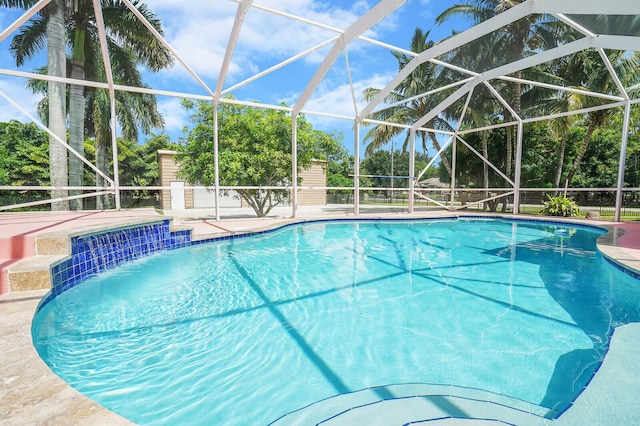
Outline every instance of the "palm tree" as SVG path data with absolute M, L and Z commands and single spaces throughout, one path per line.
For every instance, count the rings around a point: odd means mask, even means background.
M 446 69 L 428 62 L 417 67 L 385 100 L 388 104 L 396 105 L 371 114 L 373 119 L 404 124 L 412 124 L 427 114 L 442 98 L 442 94 L 438 96 L 420 96 L 431 89 L 439 87 L 446 76 Z M 366 154 L 370 155 L 404 132 L 404 128 L 394 126 L 378 124 L 364 135 L 367 143 Z M 433 46 L 433 41 L 428 40 L 429 33 L 416 28 L 410 44 L 410 50 L 417 53 L 421 52 Z M 440 117 L 436 117 L 425 125 L 430 128 L 451 130 L 449 123 Z M 399 69 L 404 68 L 413 58 L 405 54 L 394 52 L 393 54 L 398 60 Z M 371 102 L 378 94 L 381 89 L 367 88 L 364 92 L 364 99 Z M 443 152 L 441 154 L 441 162 L 451 177 L 452 171 L 450 163 Z M 435 150 L 440 151 L 440 145 L 434 133 L 430 132 L 428 135 Z M 427 149 L 426 143 L 427 135 L 422 131 L 420 135 L 423 148 Z M 406 150 L 409 134 L 404 139 L 403 150 Z M 407 98 L 415 98 L 407 103 L 400 103 Z
M 138 64 L 143 64 L 154 72 L 170 66 L 173 61 L 167 49 L 128 8 L 121 0 L 102 0 L 102 11 L 110 56 L 114 58 L 134 55 Z M 95 14 L 91 0 L 73 0 L 65 9 L 65 26 L 67 39 L 72 52 L 71 77 L 80 80 L 95 80 L 105 75 L 98 72 L 101 66 L 101 55 L 97 54 L 99 50 L 99 37 Z M 42 40 L 46 35 L 43 28 L 49 17 L 43 14 L 40 18 L 29 21 L 12 40 L 11 50 L 18 64 L 35 55 L 42 45 Z M 84 149 L 85 98 L 89 91 L 82 86 L 70 85 L 69 114 L 70 131 L 69 136 L 70 146 L 83 155 Z M 83 163 L 73 155 L 69 162 L 69 185 L 74 186 L 82 186 Z M 136 8 L 161 35 L 161 23 L 145 4 L 134 1 Z M 72 203 L 72 208 L 81 208 L 81 200 Z M 36 2 L 22 2 L 24 6 L 29 6 Z
M 153 129 L 163 129 L 164 121 L 158 110 L 155 96 L 139 93 L 118 91 L 116 95 L 116 114 L 120 125 L 123 138 L 134 141 L 138 140 L 140 130 L 148 134 Z M 88 93 L 86 105 L 87 110 L 85 126 L 89 134 L 95 138 L 96 165 L 101 171 L 106 171 L 109 165 L 107 153 L 112 139 L 110 120 L 110 101 L 108 92 L 104 89 L 90 89 Z M 134 60 L 133 55 L 129 55 L 129 60 L 124 56 L 121 61 L 112 61 L 112 67 L 116 84 L 140 87 L 147 87 L 143 82 Z M 97 209 L 108 208 L 106 196 L 98 196 L 96 205 Z M 96 173 L 96 185 L 101 187 L 105 184 L 104 179 Z
M 476 88 L 468 104 L 466 112 L 462 120 L 461 128 L 474 128 L 487 126 L 500 120 L 501 106 L 498 101 L 489 91 L 486 87 L 482 86 Z M 467 44 L 449 53 L 445 59 L 450 62 L 465 69 L 472 69 L 478 71 L 490 69 L 496 66 L 498 60 L 492 53 L 494 43 L 486 39 L 496 35 L 491 34 L 473 43 Z M 450 108 L 445 111 L 446 118 L 454 122 L 460 120 L 463 103 L 456 103 Z M 481 132 L 480 136 L 482 147 L 482 154 L 487 160 L 489 157 L 489 149 L 488 142 L 492 132 L 489 130 Z M 487 163 L 483 161 L 483 182 L 484 188 L 489 188 L 489 171 Z M 484 192 L 487 197 L 489 192 Z
M 66 77 L 66 69 L 65 39 L 64 28 L 64 0 L 56 0 L 49 4 L 50 13 L 46 28 L 47 44 L 48 67 L 51 76 Z M 61 83 L 50 81 L 48 87 L 50 98 L 48 113 L 48 125 L 51 131 L 61 139 L 66 142 L 66 92 L 65 85 Z M 67 149 L 50 135 L 49 142 L 51 186 L 67 186 L 68 180 Z M 70 210 L 68 201 L 52 203 L 51 209 L 55 211 Z M 61 198 L 67 195 L 67 191 L 54 191 L 51 198 Z
M 619 91 L 602 58 L 596 49 L 582 51 L 537 68 L 539 72 L 536 80 L 575 89 L 619 96 Z M 571 128 L 583 122 L 586 127 L 586 132 L 564 181 L 565 187 L 570 185 L 586 153 L 593 134 L 597 129 L 605 125 L 613 113 L 612 109 L 599 109 L 580 116 L 572 115 L 553 119 L 550 128 L 558 141 L 556 170 L 554 176 L 553 187 L 559 187 L 561 182 L 567 143 Z M 548 114 L 566 111 L 573 111 L 593 107 L 604 106 L 612 101 L 580 93 L 536 88 L 527 93 L 533 97 L 531 103 L 537 114 Z M 622 51 L 608 51 L 607 56 L 623 85 L 631 85 L 635 83 L 640 70 L 640 56 L 636 53 L 629 55 Z M 575 32 L 568 32 L 564 34 L 565 40 L 572 41 L 576 36 Z
M 567 61 L 567 65 L 561 74 L 567 85 L 605 94 L 620 94 L 617 87 L 604 62 L 596 50 L 591 49 L 576 53 Z M 613 111 L 609 109 L 602 109 L 586 113 L 586 134 L 565 180 L 567 186 L 569 186 L 583 159 L 594 131 L 606 124 Z M 607 56 L 617 74 L 623 83 L 628 83 L 640 73 L 640 65 L 637 54 L 629 56 L 623 51 L 608 51 Z M 576 108 L 586 108 L 604 105 L 609 101 L 596 97 L 572 94 L 572 101 Z
M 138 141 L 139 132 L 149 133 L 153 129 L 163 129 L 164 121 L 157 109 L 156 98 L 152 95 L 134 92 L 117 91 L 116 96 L 116 112 L 123 138 L 133 141 Z M 108 91 L 104 89 L 86 88 L 85 121 L 84 127 L 88 137 L 94 138 L 95 144 L 96 167 L 106 172 L 109 167 L 108 151 L 112 139 L 110 121 L 110 101 Z M 149 87 L 144 84 L 133 55 L 129 54 L 112 58 L 111 65 L 115 84 L 137 87 Z M 44 96 L 38 105 L 38 111 L 42 119 L 46 121 L 46 112 L 50 101 L 47 92 L 47 85 L 41 80 L 31 80 L 27 86 L 35 93 L 40 93 Z M 96 206 L 97 210 L 107 208 L 108 204 L 106 196 L 98 196 Z M 96 173 L 96 186 L 105 186 L 104 178 Z M 96 71 L 104 77 L 104 69 L 99 62 Z M 44 67 L 37 71 L 42 74 L 46 74 L 48 70 Z
M 492 34 L 477 41 L 477 43 L 490 43 L 481 50 L 490 51 L 491 57 L 505 59 L 511 62 L 521 59 L 526 56 L 528 51 L 538 49 L 543 46 L 550 46 L 555 45 L 554 22 L 549 22 L 536 15 L 530 15 L 507 25 L 504 31 L 497 31 Z M 464 0 L 464 2 L 450 7 L 443 12 L 436 18 L 436 22 L 440 24 L 450 19 L 461 17 L 467 18 L 475 25 L 493 17 L 523 2 L 525 0 Z M 506 97 L 516 114 L 520 116 L 522 109 L 522 84 L 517 82 L 510 86 L 510 94 Z M 507 142 L 506 169 L 508 177 L 511 173 L 513 154 L 513 134 L 507 130 Z M 518 70 L 513 77 L 522 78 L 523 72 Z M 504 111 L 506 121 L 510 115 L 508 111 Z M 481 72 L 485 69 L 476 69 L 475 71 Z
M 33 25 L 41 28 L 40 36 L 35 42 L 42 44 L 42 35 L 46 35 L 48 69 L 51 76 L 60 77 L 66 77 L 66 64 L 64 18 L 64 12 L 67 1 L 63 0 L 53 0 L 41 13 L 38 18 L 33 19 Z M 47 120 L 49 129 L 59 138 L 66 142 L 66 92 L 64 83 L 49 81 L 48 90 L 51 99 L 48 105 Z M 66 148 L 50 135 L 49 142 L 50 176 L 50 185 L 59 187 L 68 186 L 68 169 Z M 31 0 L 20 1 L 0 0 L 0 5 L 5 7 L 27 9 L 34 5 L 37 1 Z M 55 211 L 68 210 L 70 204 L 66 201 L 51 203 L 51 209 Z M 63 190 L 53 190 L 51 194 L 52 198 L 61 198 L 69 195 Z M 23 65 L 24 57 L 20 60 L 16 57 L 17 66 Z

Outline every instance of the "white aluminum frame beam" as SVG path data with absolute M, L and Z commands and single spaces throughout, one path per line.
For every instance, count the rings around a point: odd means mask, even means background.
M 63 77 L 59 77 L 42 74 L 4 69 L 0 69 L 0 75 L 6 75 L 10 76 L 37 80 L 52 81 L 68 84 L 72 84 L 86 87 L 90 87 L 108 89 L 109 85 L 105 83 L 85 80 L 81 80 Z M 115 90 L 119 91 L 157 95 L 172 97 L 187 98 L 197 100 L 211 101 L 212 96 L 194 94 L 172 91 L 161 90 L 141 87 L 126 86 L 115 84 L 113 86 Z
M 409 214 L 414 212 L 414 192 L 416 180 L 415 175 L 415 155 L 416 151 L 415 146 L 415 142 L 416 130 L 410 130 L 409 141 L 410 141 L 409 164 L 409 189 L 408 210 Z
M 627 101 L 625 105 L 621 147 L 619 161 L 618 177 L 617 182 L 614 221 L 619 222 L 620 220 L 620 214 L 622 206 L 622 191 L 624 184 L 624 176 L 626 161 L 626 155 L 630 121 L 631 119 L 631 103 Z
M 360 212 L 360 204 L 359 200 L 360 190 L 360 184 L 359 180 L 360 170 L 360 130 L 361 126 L 359 122 L 356 121 L 354 125 L 354 192 L 354 209 L 353 211 L 354 215 L 358 216 Z
M 113 179 L 102 171 L 80 154 L 72 147 L 53 132 L 37 118 L 35 117 L 1 90 L 0 91 L 0 96 L 6 100 L 18 110 L 31 120 L 34 124 L 45 132 L 63 146 L 70 152 L 77 157 L 91 169 L 97 173 L 113 186 L 114 182 Z
M 187 71 L 205 90 L 211 97 L 215 97 L 215 94 L 208 86 L 177 52 L 165 39 L 146 19 L 129 0 L 122 0 L 124 3 L 155 37 L 163 44 L 178 61 Z
M 592 48 L 601 48 L 613 50 L 632 51 L 637 51 L 640 41 L 640 37 L 634 36 L 608 35 L 599 34 L 592 38 L 593 42 Z
M 435 204 L 445 209 L 446 209 L 450 208 L 446 205 L 442 203 L 424 195 L 419 192 L 422 191 L 429 191 L 429 189 L 427 188 L 417 188 L 419 189 L 414 189 L 414 195 L 415 195 L 424 200 L 426 200 Z
M 213 137 L 214 159 L 214 184 L 215 210 L 216 221 L 220 219 L 220 212 L 219 208 L 220 200 L 219 175 L 219 144 L 218 107 L 220 99 L 222 95 L 223 86 L 227 76 L 240 32 L 246 15 L 253 0 L 242 0 L 238 5 L 234 21 L 229 39 L 219 74 L 213 99 L 213 108 L 214 132 Z
M 512 121 L 508 122 L 498 123 L 497 124 L 480 127 L 472 128 L 473 129 L 462 130 L 457 134 L 461 135 L 464 135 L 483 131 L 496 129 L 500 128 L 509 127 L 517 125 L 518 121 Z
M 455 137 L 465 145 L 468 149 L 485 163 L 491 168 L 499 175 L 509 184 L 515 187 L 515 182 L 513 181 L 506 175 L 496 166 L 481 154 L 467 142 L 462 138 L 459 135 Z
M 422 118 L 414 123 L 413 127 L 420 127 L 435 117 L 456 101 L 474 86 L 484 81 L 486 81 L 524 69 L 528 68 L 583 50 L 592 46 L 593 39 L 586 37 L 575 41 L 526 58 L 521 59 L 485 72 L 481 74 L 455 92 L 428 113 Z
M 354 115 L 357 116 L 358 114 L 358 105 L 353 82 L 349 60 L 348 52 L 348 48 L 346 46 L 343 51 L 348 79 L 352 101 L 354 109 Z
M 515 215 L 519 214 L 520 204 L 520 196 L 521 174 L 522 153 L 523 149 L 523 123 L 520 119 L 518 123 L 516 138 L 517 136 L 516 149 L 515 170 L 514 179 L 515 183 L 514 188 L 513 210 L 513 214 Z
M 449 138 L 441 147 L 439 151 L 434 155 L 425 167 L 418 175 L 416 179 L 416 183 L 419 183 L 421 178 L 432 165 L 440 156 L 443 151 L 451 144 L 455 136 L 454 134 L 451 134 Z
M 402 100 L 391 104 L 387 104 L 380 108 L 373 112 L 378 112 L 414 101 L 449 89 L 457 87 L 471 81 L 474 77 L 470 77 L 429 91 L 407 98 Z
M 532 6 L 530 1 L 518 5 L 498 15 L 448 39 L 446 39 L 421 53 L 407 64 L 392 80 L 363 110 L 358 118 L 361 120 L 370 114 L 378 104 L 382 103 L 385 98 L 421 64 L 435 58 L 475 40 L 476 39 L 499 29 L 513 22 L 530 14 Z
M 622 95 L 625 101 L 630 99 L 620 79 L 605 52 L 603 48 L 598 48 L 597 51 L 615 84 L 618 89 Z
M 298 200 L 298 187 L 297 152 L 297 123 L 298 115 L 292 115 L 291 121 L 292 129 L 291 135 L 292 157 L 292 217 L 295 218 L 297 217 Z
M 222 93 L 224 83 L 226 79 L 230 66 L 233 55 L 245 17 L 253 1 L 254 0 L 242 0 L 238 5 L 238 6 L 228 43 L 218 77 L 214 98 L 214 109 L 217 105 Z
M 511 106 L 498 92 L 488 81 L 483 81 L 484 86 L 489 90 L 492 94 L 509 112 L 512 116 L 513 117 L 518 120 L 521 120 L 521 118 Z
M 527 0 L 533 4 L 532 13 L 539 14 L 573 14 L 596 15 L 601 15 L 606 8 L 606 15 L 640 15 L 640 2 L 625 0 L 607 0 L 606 4 L 600 1 L 570 0 Z
M 574 115 L 582 115 L 594 111 L 610 109 L 622 107 L 626 106 L 626 101 L 620 101 L 618 102 L 586 108 L 547 115 L 524 119 L 521 121 L 525 124 Z M 517 121 L 499 123 L 492 125 L 463 130 L 457 133 L 462 135 L 472 133 L 517 125 Z M 640 103 L 640 99 L 634 99 L 630 101 L 632 105 L 635 104 Z
M 595 97 L 613 101 L 623 101 L 624 97 L 596 92 L 594 92 L 583 89 L 562 86 L 519 78 L 507 76 L 502 76 L 497 78 L 500 80 L 540 87 L 571 93 L 579 94 L 579 95 Z
M 50 0 L 41 0 L 30 8 L 21 16 L 15 21 L 0 33 L 0 43 L 4 41 L 8 36 L 25 23 L 46 6 L 52 1 Z
M 89 193 L 72 196 L 61 197 L 30 202 L 21 203 L 17 204 L 4 206 L 0 206 L 0 211 L 31 207 L 65 201 L 94 197 L 104 195 L 112 194 L 114 191 L 99 191 L 97 192 Z M 82 186 L 81 189 L 85 189 Z M 13 187 L 12 190 L 16 190 Z M 54 189 L 58 189 L 57 187 Z
M 585 35 L 593 38 L 596 34 L 592 32 L 586 28 L 563 14 L 559 13 L 552 14 L 559 20 L 570 27 Z
M 357 37 L 391 13 L 409 0 L 382 0 L 365 14 L 351 25 L 345 29 L 343 33 L 336 42 L 319 67 L 309 83 L 293 106 L 292 115 L 297 116 L 301 111 L 335 62 L 340 54 L 346 47 L 350 43 Z
M 117 131 L 116 127 L 117 122 L 115 98 L 114 80 L 110 60 L 101 5 L 99 0 L 93 0 L 94 12 L 98 29 L 98 33 L 108 87 L 110 106 L 110 127 L 112 148 L 113 170 L 114 175 L 113 179 L 115 202 L 115 209 L 120 211 L 121 205 L 119 182 L 119 163 L 118 158 Z
M 224 95 L 244 86 L 262 77 L 280 69 L 332 43 L 335 43 L 339 36 L 336 36 L 308 49 L 267 69 L 260 72 L 233 86 L 223 90 L 221 95 Z

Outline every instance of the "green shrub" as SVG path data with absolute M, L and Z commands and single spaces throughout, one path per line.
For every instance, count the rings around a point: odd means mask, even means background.
M 563 196 L 552 197 L 547 194 L 547 201 L 543 202 L 543 208 L 541 211 L 542 214 L 553 216 L 574 217 L 578 216 L 579 212 L 579 207 L 575 201 L 572 198 Z

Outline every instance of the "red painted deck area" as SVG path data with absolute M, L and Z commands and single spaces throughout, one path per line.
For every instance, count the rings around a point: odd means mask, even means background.
M 640 222 L 622 222 L 620 223 L 610 223 L 610 225 L 614 227 L 614 230 L 621 230 L 625 232 L 615 240 L 618 247 L 622 248 L 639 259 L 640 259 Z

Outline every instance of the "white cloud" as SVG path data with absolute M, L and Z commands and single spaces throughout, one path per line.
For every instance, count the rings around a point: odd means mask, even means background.
M 233 2 L 209 1 L 202 1 L 176 2 L 172 0 L 148 0 L 146 3 L 162 22 L 165 40 L 192 69 L 202 78 L 208 77 L 216 78 L 221 66 L 234 17 L 236 6 Z M 186 70 L 176 60 L 176 65 L 169 73 L 171 77 L 190 78 Z M 168 72 L 161 73 L 166 76 Z
M 165 29 L 165 37 L 168 42 L 198 75 L 205 80 L 217 78 L 227 46 L 237 7 L 236 2 L 204 1 L 177 2 L 169 0 L 148 0 L 147 3 L 152 10 L 157 13 Z M 253 7 L 244 20 L 228 76 L 228 83 L 236 82 L 335 36 L 335 32 L 273 14 Z M 331 5 L 325 1 L 311 0 L 267 0 L 260 3 L 267 7 L 322 23 L 335 28 L 344 29 L 369 9 L 369 4 L 365 1 L 359 1 L 346 7 Z M 304 59 L 309 62 L 317 63 L 323 59 L 323 54 L 312 54 Z M 178 63 L 171 72 L 172 76 L 187 76 Z
M 172 139 L 176 139 L 181 133 L 184 126 L 188 124 L 188 113 L 180 104 L 180 98 L 158 98 L 158 110 L 162 115 L 165 121 L 165 132 L 173 136 Z
M 316 93 L 309 101 L 304 108 L 305 110 L 316 111 L 329 112 L 340 115 L 351 116 L 355 116 L 354 103 L 351 88 L 349 84 L 343 84 L 333 87 L 329 81 L 321 84 Z M 362 94 L 366 88 L 372 87 L 382 89 L 393 77 L 394 75 L 376 74 L 362 80 L 354 81 L 353 85 L 358 112 L 359 114 L 366 105 L 362 98 Z M 314 118 L 309 117 L 311 121 L 324 127 L 337 120 L 324 117 L 322 118 L 318 117 Z M 294 104 L 296 99 L 292 99 Z
M 33 94 L 31 91 L 25 88 L 25 80 L 17 78 L 5 77 L 0 77 L 0 91 L 11 99 L 35 118 L 39 120 L 37 113 L 37 105 L 42 96 Z M 17 108 L 4 98 L 4 96 L 0 96 L 0 122 L 6 122 L 15 119 L 24 122 L 31 122 L 32 120 Z

